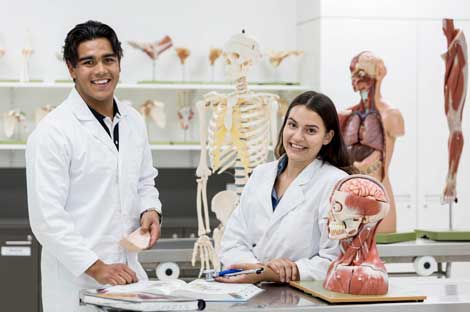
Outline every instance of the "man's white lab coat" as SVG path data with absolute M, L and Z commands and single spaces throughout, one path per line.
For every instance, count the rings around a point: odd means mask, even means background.
M 225 266 L 237 263 L 264 263 L 275 258 L 287 258 L 296 262 L 300 275 L 300 280 L 315 279 L 324 279 L 330 262 L 336 258 L 339 252 L 338 241 L 328 240 L 327 219 L 329 204 L 329 197 L 336 182 L 347 175 L 344 171 L 317 159 L 308 165 L 291 184 L 288 188 L 274 211 L 272 206 L 271 195 L 277 172 L 278 160 L 258 166 L 253 172 L 242 193 L 239 206 L 235 209 L 226 226 L 221 246 L 220 260 Z
M 77 91 L 73 89 L 67 99 L 43 119 L 28 139 L 26 157 L 29 218 L 33 232 L 43 247 L 41 260 L 43 308 L 45 312 L 56 311 L 78 311 L 78 291 L 83 288 L 92 288 L 98 286 L 97 282 L 84 273 L 98 258 L 107 263 L 127 263 L 137 274 L 139 279 L 147 279 L 146 274 L 137 260 L 137 254 L 126 252 L 119 244 L 119 240 L 140 226 L 140 214 L 148 208 L 155 208 L 161 212 L 161 205 L 158 192 L 154 186 L 154 179 L 157 175 L 157 170 L 153 168 L 151 154 L 144 121 L 137 111 L 128 105 L 121 104 L 116 100 L 121 117 L 119 124 L 119 152 L 110 137 L 92 113 Z

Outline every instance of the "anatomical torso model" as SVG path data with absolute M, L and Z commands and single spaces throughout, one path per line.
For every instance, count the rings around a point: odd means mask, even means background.
M 453 20 L 443 19 L 443 30 L 446 37 L 448 50 L 443 56 L 445 63 L 445 75 L 444 88 L 445 110 L 449 131 L 448 147 L 449 151 L 448 172 L 445 187 L 442 198 L 442 203 L 451 203 L 457 199 L 456 188 L 456 176 L 463 147 L 464 141 L 461 125 L 463 108 L 465 103 L 468 79 L 467 46 L 464 34 L 462 30 L 454 28 Z
M 382 295 L 388 293 L 388 276 L 384 264 L 378 255 L 375 238 L 377 227 L 389 210 L 389 205 L 384 187 L 374 178 L 364 175 L 351 175 L 338 182 L 333 191 L 330 200 L 330 210 L 328 219 L 329 238 L 340 240 L 340 255 L 330 265 L 323 285 L 325 289 L 337 292 L 358 295 Z
M 374 177 L 383 183 L 388 194 L 391 208 L 389 214 L 379 228 L 379 232 L 396 232 L 396 214 L 393 193 L 389 178 L 388 171 L 394 148 L 396 138 L 404 135 L 404 122 L 401 113 L 383 100 L 380 91 L 381 84 L 386 73 L 386 69 L 381 59 L 369 52 L 363 52 L 352 59 L 350 69 L 352 76 L 352 85 L 354 90 L 360 93 L 361 99 L 359 103 L 340 113 L 339 118 L 344 139 L 353 161 L 354 166 L 360 173 Z
M 200 119 L 200 131 L 201 153 L 200 161 L 196 172 L 198 185 L 197 192 L 198 239 L 194 247 L 192 261 L 194 266 L 198 253 L 201 261 L 201 272 L 206 269 L 210 269 L 210 261 L 217 270 L 220 265 L 208 235 L 210 231 L 206 189 L 208 177 L 214 172 L 221 173 L 227 169 L 235 167 L 235 178 L 236 194 L 240 195 L 253 168 L 267 160 L 269 142 L 276 142 L 276 120 L 278 95 L 248 92 L 246 75 L 253 62 L 262 57 L 257 42 L 245 34 L 237 34 L 230 39 L 224 50 L 227 74 L 236 84 L 236 91 L 229 94 L 222 94 L 211 92 L 205 95 L 202 101 L 197 102 L 198 115 Z M 206 119 L 207 110 L 211 110 L 211 115 L 208 125 Z M 234 209 L 232 203 L 218 209 Z M 207 151 L 209 155 L 211 169 L 209 169 L 207 162 Z

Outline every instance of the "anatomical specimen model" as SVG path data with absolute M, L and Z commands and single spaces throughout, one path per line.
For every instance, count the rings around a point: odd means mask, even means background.
M 156 62 L 159 56 L 165 51 L 173 46 L 172 40 L 169 36 L 165 36 L 165 37 L 158 41 L 150 42 L 142 42 L 128 41 L 128 44 L 133 47 L 142 51 L 151 58 L 152 62 L 152 80 L 155 81 L 156 79 Z
M 144 119 L 147 127 L 147 131 L 150 139 L 149 126 L 147 121 L 149 117 L 159 128 L 166 128 L 166 121 L 165 104 L 161 102 L 153 100 L 147 100 L 138 108 Z
M 209 52 L 210 73 L 211 76 L 210 79 L 212 81 L 216 80 L 215 79 L 215 70 L 214 68 L 216 60 L 223 54 L 223 51 L 221 49 L 217 48 L 211 48 Z
M 16 134 L 16 139 L 22 139 L 22 135 L 21 131 L 24 130 L 25 126 L 26 117 L 25 113 L 17 109 L 13 109 L 3 114 L 4 131 L 5 135 L 8 139 L 13 139 Z
M 38 124 L 40 120 L 41 120 L 50 112 L 54 109 L 55 109 L 55 106 L 47 105 L 43 105 L 45 106 L 42 106 L 37 109 L 36 108 L 35 117 L 35 123 Z
M 383 183 L 387 192 L 390 203 L 390 212 L 381 225 L 378 231 L 388 233 L 396 231 L 396 216 L 395 203 L 389 178 L 388 171 L 394 148 L 396 138 L 404 135 L 404 123 L 403 118 L 399 110 L 392 107 L 383 99 L 380 90 L 382 81 L 386 74 L 386 68 L 382 60 L 370 52 L 366 51 L 359 54 L 352 59 L 350 66 L 353 90 L 360 93 L 360 103 L 339 113 L 341 128 L 342 133 L 355 167 L 360 173 L 370 175 Z
M 20 75 L 20 81 L 23 82 L 28 82 L 30 81 L 29 72 L 29 61 L 34 51 L 32 47 L 32 40 L 31 35 L 28 31 L 26 42 L 24 47 L 21 52 L 22 52 L 22 69 Z
M 454 28 L 453 20 L 447 19 L 443 19 L 443 30 L 446 37 L 448 50 L 443 56 L 445 63 L 444 92 L 445 110 L 449 131 L 448 147 L 449 153 L 447 178 L 442 198 L 442 203 L 451 203 L 457 200 L 456 183 L 457 172 L 464 142 L 464 140 L 461 126 L 462 122 L 462 114 L 466 97 L 468 78 L 467 45 L 463 30 Z
M 375 237 L 377 227 L 389 210 L 389 206 L 385 190 L 379 181 L 369 176 L 363 175 L 351 175 L 338 182 L 334 189 L 330 198 L 330 209 L 328 219 L 328 227 L 330 239 L 340 240 L 340 253 L 337 259 L 330 264 L 323 286 L 326 289 L 337 292 L 358 295 L 382 295 L 388 293 L 388 276 L 384 264 L 378 254 Z
M 175 48 L 176 52 L 177 55 L 180 61 L 181 66 L 182 80 L 183 81 L 187 80 L 186 79 L 185 64 L 187 59 L 190 55 L 190 51 L 188 48 L 182 47 L 177 47 L 179 48 Z
M 278 102 L 278 95 L 248 92 L 247 81 L 247 72 L 254 62 L 260 59 L 261 55 L 258 44 L 255 40 L 244 34 L 238 34 L 231 37 L 224 49 L 224 57 L 226 64 L 226 73 L 236 85 L 235 92 L 228 94 L 221 94 L 213 92 L 204 95 L 204 99 L 196 103 L 200 124 L 200 134 L 201 152 L 200 161 L 196 171 L 197 181 L 197 195 L 198 239 L 194 247 L 192 261 L 194 266 L 198 254 L 201 262 L 201 272 L 211 268 L 210 262 L 217 270 L 220 265 L 208 235 L 210 231 L 206 189 L 208 177 L 213 173 L 221 173 L 230 168 L 235 167 L 235 178 L 236 194 L 240 195 L 253 168 L 267 160 L 269 141 L 275 144 L 277 135 L 276 124 Z M 233 209 L 234 203 L 225 205 L 222 209 Z M 211 114 L 209 123 L 207 125 L 206 114 L 210 110 Z M 209 169 L 207 161 L 207 151 L 209 155 L 211 169 Z
M 289 56 L 293 55 L 295 56 L 299 56 L 303 55 L 304 52 L 299 50 L 294 50 L 290 51 L 280 51 L 276 52 L 272 51 L 268 53 L 269 59 L 270 62 L 273 67 L 276 68 L 281 64 L 283 60 Z

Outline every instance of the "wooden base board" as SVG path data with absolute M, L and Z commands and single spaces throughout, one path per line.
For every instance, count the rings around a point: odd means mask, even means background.
M 414 241 L 416 238 L 416 233 L 414 232 L 397 232 L 393 233 L 377 233 L 376 236 L 376 242 L 379 244 L 385 244 L 401 242 L 408 241 Z
M 418 229 L 416 230 L 415 230 L 417 239 L 418 238 L 426 238 L 437 241 L 470 241 L 470 231 L 440 231 L 428 230 Z
M 389 292 L 384 295 L 355 295 L 339 293 L 330 291 L 323 288 L 323 281 L 299 281 L 297 282 L 289 282 L 290 286 L 294 287 L 308 294 L 326 301 L 332 304 L 357 303 L 399 302 L 422 301 L 426 300 L 426 296 L 418 294 L 414 294 L 410 289 L 401 288 L 393 285 L 389 285 Z

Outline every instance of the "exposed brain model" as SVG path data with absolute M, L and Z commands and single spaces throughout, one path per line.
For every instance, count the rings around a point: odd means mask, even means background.
M 359 54 L 352 59 L 350 67 L 353 90 L 360 93 L 360 102 L 339 114 L 342 133 L 355 167 L 362 174 L 369 175 L 379 180 L 384 185 L 389 197 L 391 209 L 390 213 L 381 225 L 380 232 L 396 232 L 396 220 L 395 203 L 392 189 L 388 174 L 388 170 L 394 149 L 395 141 L 397 137 L 404 135 L 404 122 L 401 113 L 396 109 L 391 107 L 381 96 L 380 89 L 382 81 L 386 74 L 386 68 L 382 60 L 370 52 L 366 51 Z
M 454 28 L 453 20 L 447 19 L 443 19 L 443 30 L 446 37 L 448 50 L 443 56 L 445 63 L 445 76 L 444 87 L 445 109 L 449 131 L 448 147 L 449 151 L 448 172 L 445 187 L 442 198 L 442 203 L 450 203 L 457 200 L 456 183 L 456 177 L 460 159 L 463 148 L 464 140 L 461 126 L 462 120 L 462 114 L 466 96 L 468 79 L 467 45 L 463 31 L 459 29 Z
M 353 175 L 343 179 L 335 186 L 330 199 L 330 208 L 328 220 L 329 239 L 340 240 L 340 255 L 331 263 L 323 285 L 326 289 L 337 292 L 359 295 L 382 295 L 388 293 L 388 276 L 384 265 L 377 252 L 375 237 L 377 227 L 389 210 L 389 204 L 384 187 L 375 179 L 365 175 Z

